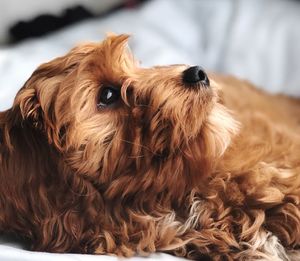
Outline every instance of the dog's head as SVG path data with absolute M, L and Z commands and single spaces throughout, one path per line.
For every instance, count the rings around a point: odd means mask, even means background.
M 181 197 L 187 189 L 197 185 L 202 180 L 199 178 L 210 173 L 216 160 L 223 154 L 237 128 L 236 124 L 228 112 L 219 102 L 218 89 L 201 68 L 183 65 L 161 66 L 150 68 L 140 68 L 127 47 L 128 35 L 109 36 L 104 42 L 80 45 L 64 56 L 42 65 L 38 68 L 17 95 L 14 107 L 20 109 L 23 119 L 45 134 L 50 145 L 57 150 L 67 166 L 77 175 L 87 179 L 97 186 L 105 188 L 106 197 L 127 196 L 142 192 L 152 197 L 154 192 L 158 194 L 164 191 L 172 196 Z

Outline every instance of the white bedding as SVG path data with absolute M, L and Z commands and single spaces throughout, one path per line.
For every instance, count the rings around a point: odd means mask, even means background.
M 178 0 L 154 0 L 137 10 L 124 10 L 102 19 L 95 19 L 83 22 L 48 36 L 38 39 L 28 40 L 12 47 L 0 49 L 0 111 L 9 108 L 17 91 L 35 68 L 39 64 L 64 53 L 77 43 L 90 40 L 95 41 L 101 40 L 107 32 L 112 31 L 118 33 L 124 32 L 133 34 L 130 45 L 137 58 L 141 60 L 143 66 L 158 64 L 183 63 L 198 64 L 209 70 L 233 74 L 250 80 L 265 89 L 274 92 L 283 92 L 294 95 L 300 95 L 300 26 L 300 5 L 297 1 L 267 0 L 192 0 L 188 1 Z M 0 261 L 25 261 L 53 260 L 57 261 L 78 260 L 116 260 L 116 258 L 104 256 L 60 255 L 30 252 L 21 249 L 17 246 L 2 240 L 0 244 Z M 168 255 L 160 254 L 146 260 L 176 260 Z M 131 260 L 145 260 L 137 257 Z
M 2 243 L 0 246 L 0 260 L 3 261 L 72 261 L 121 261 L 125 259 L 119 258 L 113 256 L 101 255 L 95 256 L 97 255 L 91 255 L 69 254 L 58 254 L 39 252 L 34 252 L 28 251 L 21 249 L 14 244 Z M 147 258 L 143 257 L 133 257 L 128 260 L 133 261 L 149 261 L 153 260 L 168 261 L 176 261 L 185 260 L 185 259 L 172 256 L 167 254 L 160 253 L 158 254 L 154 254 Z

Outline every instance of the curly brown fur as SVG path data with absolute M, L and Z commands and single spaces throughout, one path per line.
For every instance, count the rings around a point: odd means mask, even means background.
M 64 56 L 42 65 L 35 71 L 17 95 L 12 108 L 0 114 L 0 231 L 22 235 L 31 241 L 32 249 L 53 252 L 71 252 L 105 254 L 114 254 L 122 256 L 143 255 L 160 251 L 199 260 L 298 260 L 300 254 L 296 251 L 300 243 L 300 101 L 282 96 L 271 96 L 255 89 L 250 84 L 233 78 L 214 75 L 210 75 L 211 87 L 193 88 L 185 86 L 182 81 L 182 72 L 188 67 L 183 65 L 140 68 L 126 47 L 128 35 L 109 36 L 103 43 L 82 44 Z M 99 94 L 107 84 L 120 90 L 120 100 L 112 107 L 103 108 L 96 105 Z

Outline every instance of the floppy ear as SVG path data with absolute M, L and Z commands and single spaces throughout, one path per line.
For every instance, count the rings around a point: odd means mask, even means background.
M 16 96 L 13 107 L 15 109 L 19 109 L 23 120 L 27 120 L 33 123 L 34 126 L 41 127 L 45 121 L 49 124 L 53 124 L 53 117 L 51 109 L 55 98 L 56 92 L 66 76 L 67 76 L 77 68 L 80 61 L 95 48 L 95 44 L 91 43 L 92 44 L 85 44 L 79 45 L 71 50 L 70 52 L 47 63 L 40 65 L 33 73 Z
M 77 78 L 71 74 L 76 72 L 79 63 L 94 47 L 89 44 L 81 47 L 73 49 L 69 54 L 42 65 L 35 71 L 16 96 L 13 107 L 5 112 L 0 112 L 0 164 L 0 181 L 6 180 L 0 183 L 0 230 L 7 227 L 11 232 L 28 237 L 32 240 L 36 250 L 42 250 L 47 249 L 54 252 L 79 251 L 86 251 L 99 240 L 95 232 L 98 228 L 94 226 L 84 226 L 84 220 L 89 220 L 93 224 L 98 224 L 97 221 L 102 219 L 94 213 L 102 213 L 101 199 L 99 202 L 99 194 L 92 185 L 84 180 L 78 175 L 74 175 L 73 171 L 65 164 L 64 159 L 56 147 L 51 144 L 51 132 L 55 127 L 56 120 L 54 110 L 58 98 L 60 87 L 66 84 L 74 84 L 67 79 Z M 77 211 L 77 206 L 86 206 L 86 211 Z M 96 235 L 92 244 L 91 235 Z M 66 199 L 64 203 L 57 199 Z M 82 193 L 87 193 L 83 198 Z

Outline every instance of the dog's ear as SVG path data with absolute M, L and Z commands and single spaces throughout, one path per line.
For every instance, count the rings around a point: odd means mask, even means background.
M 110 33 L 107 38 L 103 41 L 103 46 L 106 47 L 107 52 L 105 53 L 110 56 L 111 60 L 115 55 L 119 57 L 124 51 L 125 49 L 125 54 L 131 53 L 130 48 L 129 50 L 128 42 L 130 35 L 126 34 L 114 35 L 116 34 Z
M 64 83 L 64 79 L 77 68 L 80 61 L 88 54 L 94 50 L 95 44 L 81 44 L 74 48 L 68 53 L 49 62 L 41 65 L 36 69 L 18 93 L 14 102 L 14 109 L 19 109 L 23 120 L 29 120 L 36 126 L 42 126 L 45 121 L 51 124 L 53 114 L 52 107 L 56 93 L 60 85 Z
M 129 42 L 130 35 L 128 34 L 122 34 L 118 35 L 114 33 L 108 32 L 110 33 L 106 33 L 106 38 L 104 41 L 105 45 L 109 45 L 111 46 L 109 47 L 113 50 L 116 48 L 118 48 L 125 49 L 123 48 L 129 49 L 128 40 Z M 112 48 L 110 47 L 114 47 L 115 48 Z
M 114 72 L 118 75 L 119 74 L 117 71 L 119 67 L 120 69 L 120 73 L 128 72 L 126 73 L 129 74 L 133 71 L 136 66 L 137 68 L 139 64 L 138 60 L 135 59 L 133 54 L 130 48 L 128 43 L 130 36 L 131 35 L 125 34 L 118 35 L 110 34 L 109 35 L 102 43 L 102 48 L 104 56 L 104 60 L 109 61 L 112 63 L 110 67 L 114 68 Z

